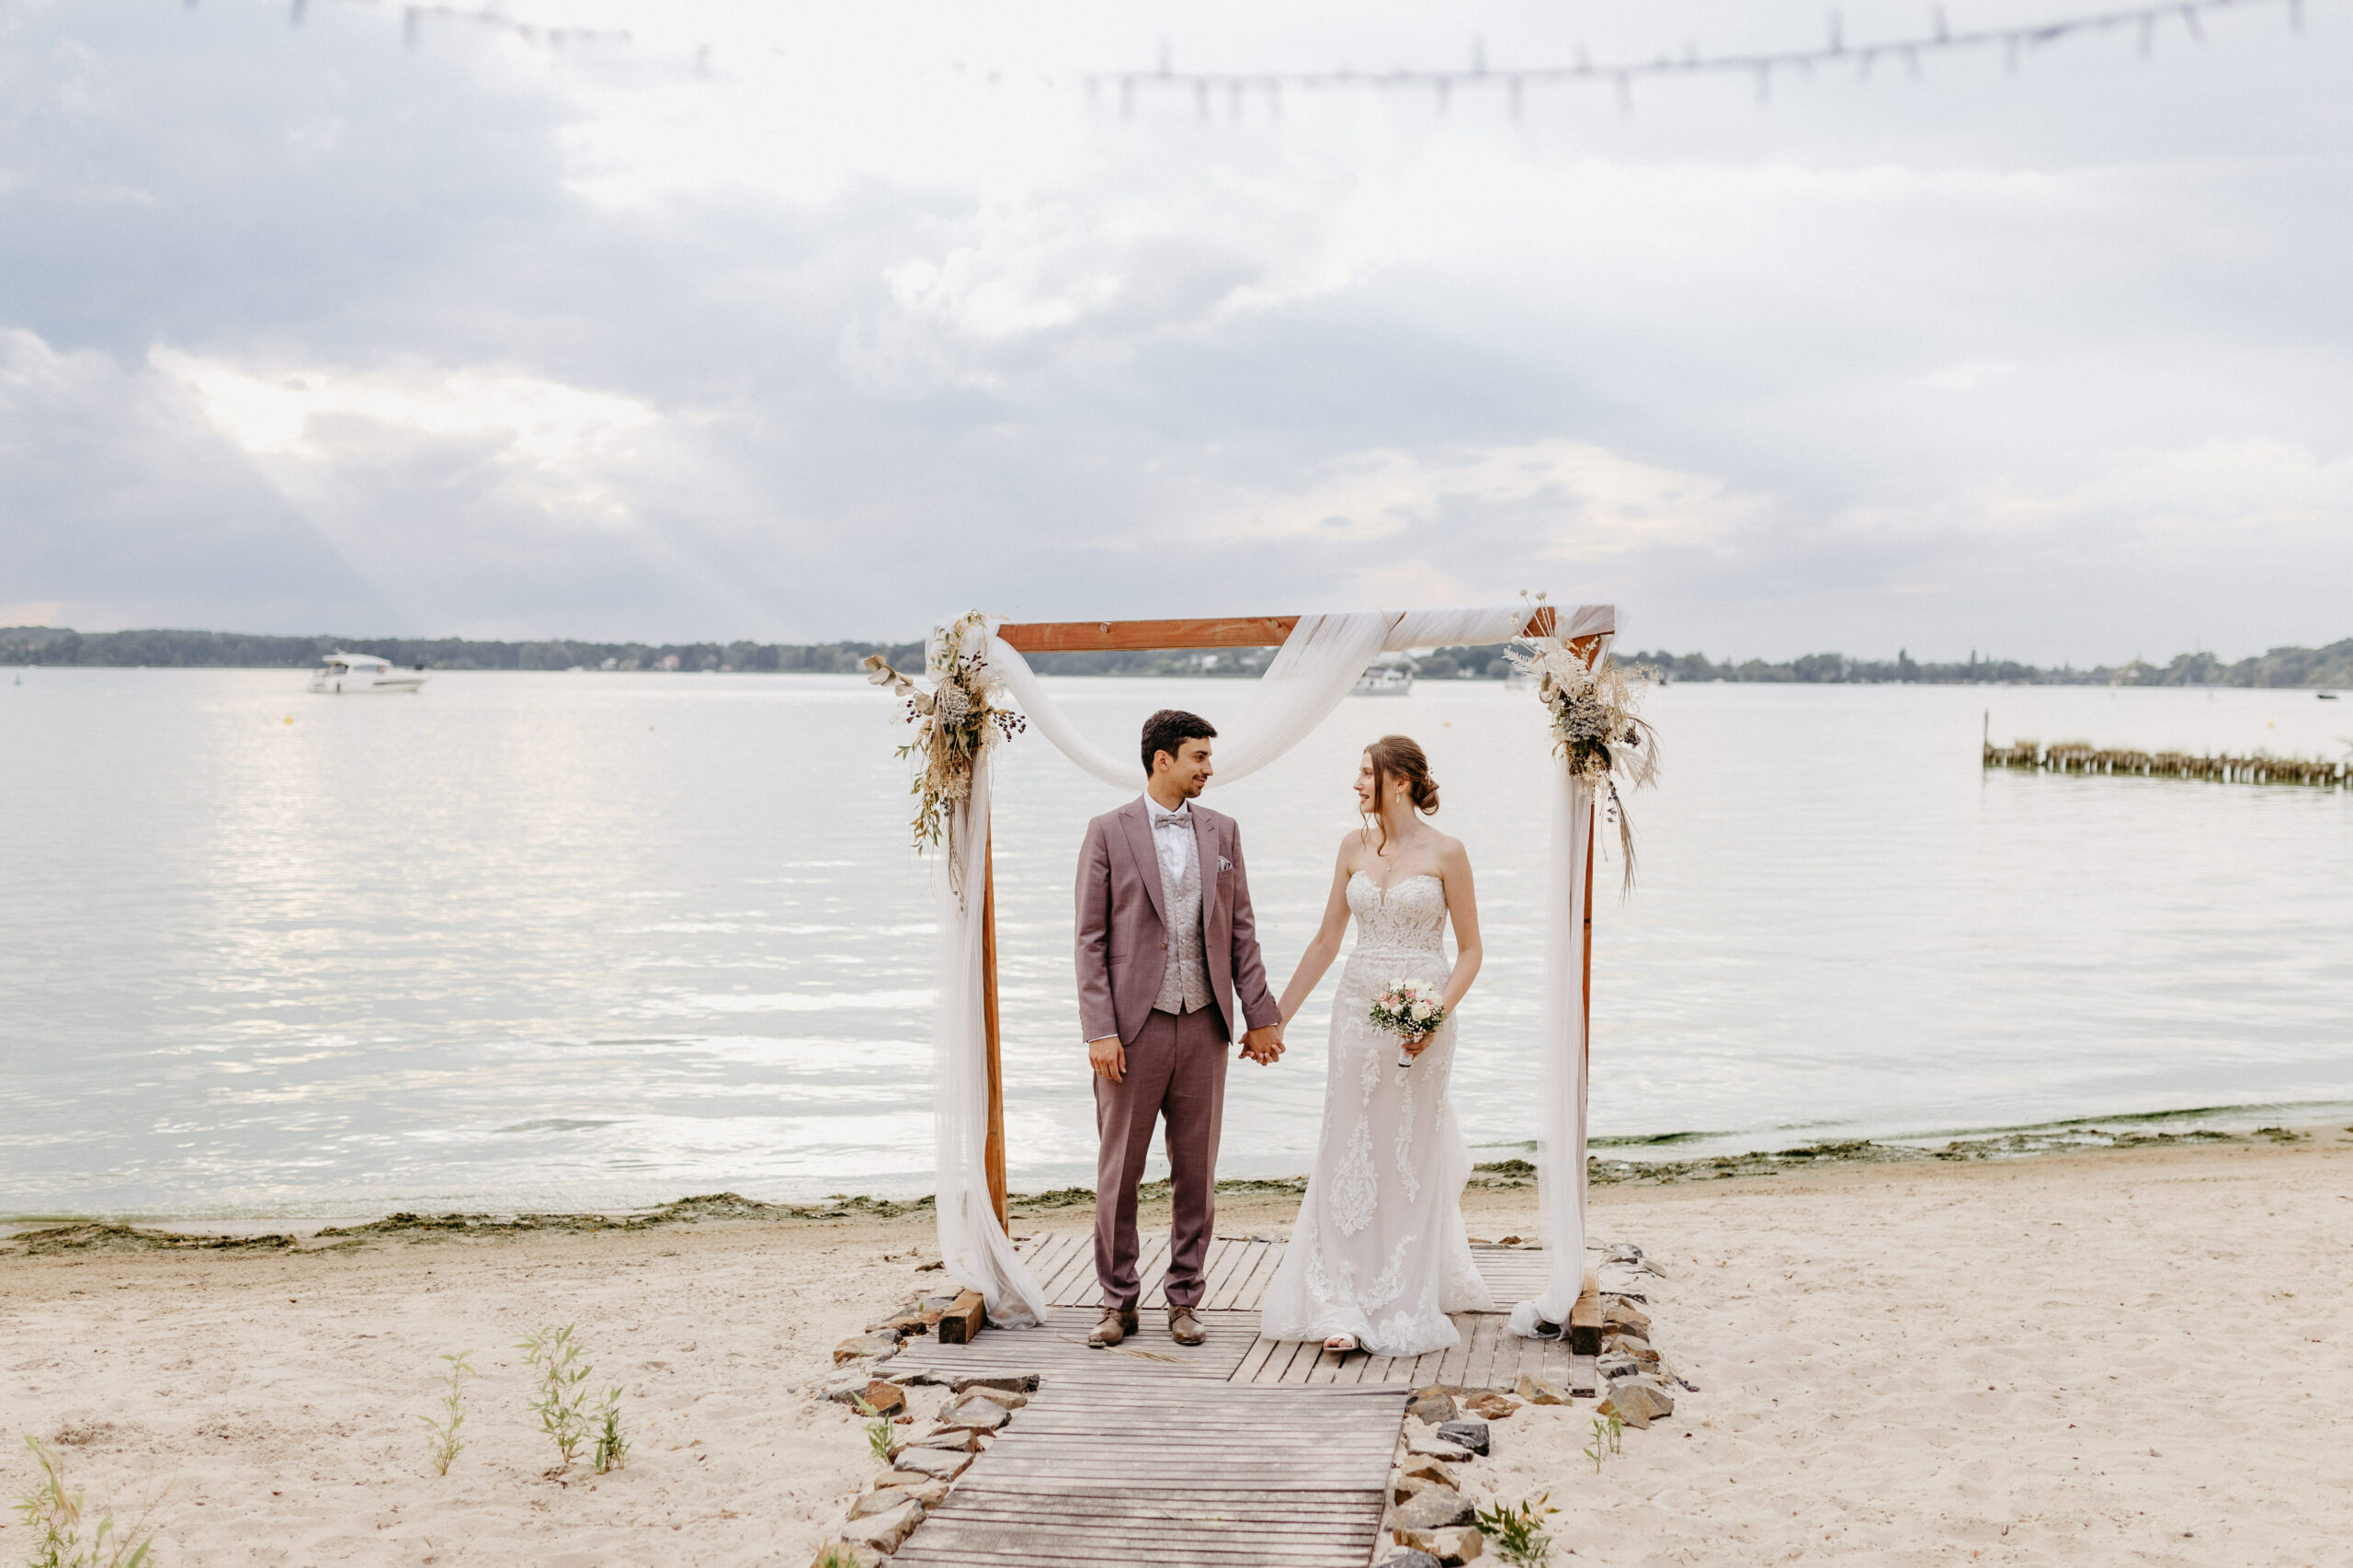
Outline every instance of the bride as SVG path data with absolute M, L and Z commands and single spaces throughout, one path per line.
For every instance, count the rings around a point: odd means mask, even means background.
M 1356 783 L 1358 809 L 1368 823 L 1342 840 L 1323 924 L 1280 997 L 1280 1016 L 1287 1026 L 1336 957 L 1351 915 L 1358 924 L 1358 942 L 1342 972 L 1332 1015 L 1325 1101 L 1316 1158 L 1289 1247 L 1263 1301 L 1261 1333 L 1272 1340 L 1323 1340 L 1327 1349 L 1406 1357 L 1454 1346 L 1461 1339 L 1447 1312 L 1497 1310 L 1471 1257 L 1459 1198 L 1470 1173 L 1469 1153 L 1447 1094 L 1458 1032 L 1453 1015 L 1481 969 L 1482 952 L 1470 865 L 1462 845 L 1422 820 L 1438 808 L 1438 792 L 1420 747 L 1409 738 L 1392 735 L 1365 749 Z M 1445 1019 L 1435 1031 L 1404 1041 L 1370 1025 L 1373 996 L 1399 978 L 1440 985 Z M 1450 970 L 1442 949 L 1442 929 L 1451 916 L 1458 955 Z

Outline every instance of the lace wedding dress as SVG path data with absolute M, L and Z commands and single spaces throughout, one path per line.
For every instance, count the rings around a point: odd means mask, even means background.
M 1285 1257 L 1263 1301 L 1261 1333 L 1270 1339 L 1315 1341 L 1347 1333 L 1378 1356 L 1410 1356 L 1454 1346 L 1461 1339 L 1447 1312 L 1497 1310 L 1471 1257 L 1459 1199 L 1470 1172 L 1469 1153 L 1447 1094 L 1457 1026 L 1449 1020 L 1409 1067 L 1400 1067 L 1399 1040 L 1367 1021 L 1373 997 L 1393 980 L 1412 977 L 1442 988 L 1451 970 L 1441 947 L 1447 910 L 1443 881 L 1434 876 L 1407 877 L 1385 891 L 1361 871 L 1350 880 L 1346 894 L 1359 934 L 1341 974 L 1333 1012 L 1324 1110 L 1315 1163 Z

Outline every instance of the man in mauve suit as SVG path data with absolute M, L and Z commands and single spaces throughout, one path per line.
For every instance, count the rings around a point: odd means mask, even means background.
M 1145 795 L 1089 823 L 1077 875 L 1075 949 L 1080 1014 L 1095 1080 L 1099 1141 L 1095 1254 L 1104 1312 L 1089 1345 L 1113 1346 L 1139 1330 L 1137 1191 L 1157 1119 L 1165 1119 L 1174 1192 L 1171 1251 L 1165 1286 L 1171 1336 L 1182 1345 L 1199 1345 L 1206 1336 L 1197 1315 L 1214 1215 L 1214 1167 L 1220 1134 L 1228 1046 L 1235 1034 L 1237 991 L 1245 1056 L 1267 1065 L 1282 1053 L 1279 1007 L 1267 984 L 1235 823 L 1194 802 L 1210 779 L 1212 727 L 1194 714 L 1170 710 L 1154 713 L 1142 733 Z

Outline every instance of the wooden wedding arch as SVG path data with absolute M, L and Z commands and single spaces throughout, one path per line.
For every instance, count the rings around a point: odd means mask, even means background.
M 1155 651 L 1279 646 L 1289 638 L 1300 617 L 1275 617 L 1022 623 L 1001 624 L 995 634 L 1023 655 L 1051 652 Z M 981 922 L 983 1010 L 986 1044 L 987 1114 L 984 1157 L 992 1204 L 1000 1224 L 1010 1234 L 994 908 L 993 846 L 984 846 Z M 1593 822 L 1588 816 L 1582 930 L 1586 1051 L 1589 1061 L 1590 984 L 1592 943 Z M 1522 629 L 1521 636 L 1554 636 L 1558 624 L 1555 608 L 1540 604 Z M 1590 667 L 1600 650 L 1603 633 L 1573 638 L 1568 645 Z

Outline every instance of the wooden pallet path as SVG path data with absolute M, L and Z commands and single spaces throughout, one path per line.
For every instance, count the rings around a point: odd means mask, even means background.
M 1202 1312 L 1208 1338 L 1201 1346 L 1180 1346 L 1167 1337 L 1161 1312 L 1144 1314 L 1142 1333 L 1126 1347 L 1109 1352 L 1089 1348 L 1085 1340 L 1100 1317 L 1096 1307 L 1051 1307 L 1045 1325 L 1030 1331 L 987 1329 L 969 1345 L 943 1345 L 929 1337 L 911 1339 L 881 1368 L 885 1375 L 902 1380 L 919 1372 L 943 1381 L 952 1377 L 1036 1373 L 1047 1377 L 1111 1378 L 1126 1375 L 1147 1377 L 1156 1381 L 1201 1381 L 1228 1383 L 1256 1339 L 1256 1312 Z
M 1510 1388 L 1523 1372 L 1586 1391 L 1594 1388 L 1592 1358 L 1574 1356 L 1565 1342 L 1522 1340 L 1509 1334 L 1500 1313 L 1453 1314 L 1462 1343 L 1452 1349 L 1397 1359 L 1356 1352 L 1338 1357 L 1316 1345 L 1257 1339 L 1257 1310 L 1288 1243 L 1261 1237 L 1218 1237 L 1205 1268 L 1207 1290 L 1199 1316 L 1210 1335 L 1206 1345 L 1190 1349 L 1174 1345 L 1163 1332 L 1166 1243 L 1164 1236 L 1146 1245 L 1139 1269 L 1144 1286 L 1142 1334 L 1130 1344 L 1123 1372 L 1224 1379 L 1252 1385 L 1345 1386 L 1384 1384 Z M 1063 1233 L 1035 1237 L 1021 1248 L 1052 1304 L 1045 1329 L 1032 1333 L 985 1333 L 970 1347 L 914 1341 L 892 1362 L 892 1369 L 942 1373 L 1096 1369 L 1106 1358 L 1083 1344 L 1097 1315 L 1091 1233 Z M 1500 1306 L 1540 1291 L 1547 1278 L 1546 1255 L 1540 1249 L 1482 1245 L 1472 1252 Z
M 1284 1239 L 1263 1236 L 1221 1236 L 1213 1240 L 1204 1271 L 1207 1289 L 1203 1309 L 1256 1311 L 1288 1244 Z M 1100 1300 L 1094 1269 L 1092 1233 L 1054 1233 L 1032 1238 L 1019 1248 L 1053 1306 L 1093 1306 Z M 1505 1306 L 1540 1292 L 1548 1279 L 1547 1254 L 1540 1248 L 1480 1244 L 1472 1248 L 1479 1268 L 1499 1303 Z M 1164 1286 L 1168 1259 L 1168 1238 L 1164 1234 L 1144 1239 L 1139 1256 L 1142 1311 L 1154 1313 L 1165 1308 Z
M 945 1383 L 962 1376 L 1038 1375 L 1040 1386 L 892 1559 L 909 1568 L 1365 1568 L 1379 1541 L 1394 1447 L 1410 1390 L 1432 1383 L 1508 1389 L 1525 1372 L 1592 1394 L 1595 1365 L 1561 1340 L 1519 1340 L 1499 1312 L 1454 1314 L 1461 1344 L 1427 1356 L 1390 1358 L 1258 1337 L 1259 1306 L 1288 1242 L 1262 1236 L 1218 1237 L 1207 1262 L 1202 1346 L 1178 1346 L 1165 1333 L 1165 1237 L 1145 1245 L 1141 1334 L 1109 1352 L 1085 1343 L 1098 1316 L 1090 1233 L 1032 1236 L 1021 1250 L 1051 1301 L 1046 1324 L 1032 1331 L 987 1330 L 969 1346 L 914 1338 L 882 1366 L 888 1377 Z M 1478 1244 L 1472 1256 L 1502 1307 L 1537 1293 L 1548 1279 L 1541 1249 Z
M 1180 1377 L 1148 1384 L 1051 1376 L 894 1556 L 903 1568 L 1364 1568 L 1378 1543 L 1393 1449 L 1406 1395 L 1403 1389 L 1307 1390 L 1258 1389 Z

